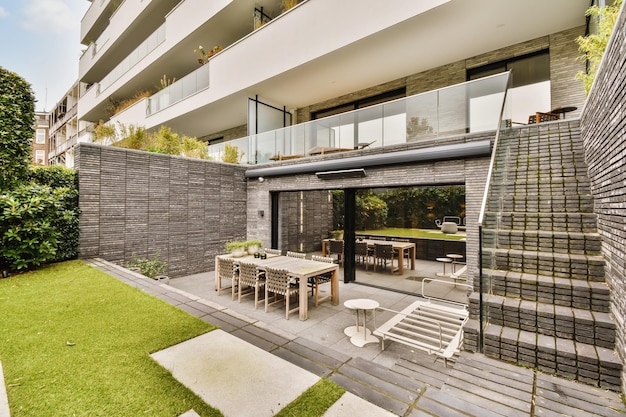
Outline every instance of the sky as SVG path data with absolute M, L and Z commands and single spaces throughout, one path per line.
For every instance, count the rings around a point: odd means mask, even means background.
M 36 100 L 35 107 L 37 111 L 50 111 L 70 88 L 78 78 L 78 63 L 81 53 L 86 47 L 80 44 L 80 21 L 91 3 L 87 0 L 0 0 L 0 66 L 16 73 L 30 83 L 34 91 Z

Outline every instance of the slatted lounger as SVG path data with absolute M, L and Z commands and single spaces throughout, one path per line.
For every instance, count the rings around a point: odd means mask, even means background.
M 382 337 L 382 349 L 385 349 L 385 340 L 389 339 L 443 358 L 447 368 L 447 360 L 462 349 L 463 337 L 463 327 L 468 319 L 468 311 L 465 305 L 452 303 L 444 304 L 431 298 L 417 300 L 400 312 L 383 308 L 378 309 L 395 313 L 393 317 L 374 331 L 374 335 Z M 446 281 L 428 280 L 430 281 L 450 283 Z

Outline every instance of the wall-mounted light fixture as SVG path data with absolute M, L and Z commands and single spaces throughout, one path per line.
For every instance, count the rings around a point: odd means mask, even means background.
M 263 218 L 264 216 L 264 210 L 259 210 L 258 213 L 259 217 Z
M 258 177 L 258 181 L 261 183 L 264 182 L 265 178 L 264 180 L 264 177 L 260 176 L 262 177 Z
M 316 172 L 315 175 L 320 179 L 325 180 L 336 179 L 357 178 L 361 178 L 366 176 L 366 171 L 362 168 L 357 169 L 353 169 L 332 171 Z

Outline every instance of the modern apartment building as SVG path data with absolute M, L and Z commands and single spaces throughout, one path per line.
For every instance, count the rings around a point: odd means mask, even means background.
M 78 117 L 78 110 L 79 85 L 77 81 L 66 93 L 59 102 L 57 102 L 49 114 L 50 122 L 50 135 L 48 161 L 49 165 L 62 165 L 72 168 L 74 165 L 74 147 L 79 141 L 79 136 L 82 135 L 84 141 L 88 141 L 91 137 L 85 128 L 80 129 L 80 126 L 90 126 L 91 123 L 79 122 Z
M 165 124 L 178 133 L 214 142 L 237 138 L 428 91 L 507 70 L 514 70 L 512 122 L 527 122 L 528 114 L 568 106 L 581 107 L 585 97 L 579 82 L 573 78 L 577 71 L 584 70 L 584 62 L 575 60 L 578 55 L 575 38 L 586 31 L 585 11 L 590 0 L 515 1 L 457 0 L 400 1 L 383 4 L 373 0 L 346 1 L 304 0 L 285 12 L 279 0 L 239 0 L 208 2 L 200 0 L 120 1 L 93 1 L 82 21 L 81 42 L 88 47 L 80 59 L 79 79 L 82 91 L 78 113 L 80 121 L 135 124 L 154 130 Z M 136 102 L 113 115 L 114 108 L 135 98 Z
M 585 70 L 575 39 L 590 30 L 585 14 L 591 0 L 401 0 L 383 3 L 372 0 L 305 0 L 284 11 L 279 0 L 228 0 L 208 2 L 200 0 L 94 1 L 82 20 L 81 42 L 88 47 L 80 60 L 78 119 L 87 124 L 102 122 L 140 125 L 154 131 L 164 124 L 176 132 L 206 140 L 218 161 L 227 141 L 244 150 L 240 165 L 202 162 L 95 146 L 79 147 L 77 159 L 82 189 L 90 192 L 81 196 L 81 253 L 122 263 L 132 250 L 167 257 L 171 277 L 209 270 L 225 241 L 240 237 L 259 238 L 283 249 L 307 251 L 329 234 L 329 190 L 345 190 L 345 213 L 354 208 L 356 190 L 450 184 L 466 186 L 468 274 L 476 292 L 469 302 L 475 326 L 466 328 L 466 343 L 493 356 L 612 389 L 622 388 L 626 338 L 621 290 L 623 283 L 623 229 L 612 189 L 603 190 L 616 158 L 602 158 L 604 144 L 621 140 L 619 134 L 623 110 L 606 86 L 591 110 L 576 74 Z M 480 115 L 493 111 L 491 99 L 506 90 L 506 109 L 484 129 Z M 530 118 L 551 110 L 563 116 L 557 123 L 530 126 Z M 508 128 L 505 141 L 517 143 L 492 159 L 491 148 L 498 148 L 499 127 Z M 583 138 L 603 169 L 586 171 Z M 507 88 L 491 89 L 488 81 L 509 73 Z M 343 280 L 354 281 L 354 264 L 347 255 Z M 490 185 L 493 199 L 485 198 L 485 185 L 493 168 L 498 172 Z M 514 173 L 525 179 L 502 185 L 496 181 Z M 605 201 L 594 208 L 590 182 Z M 494 201 L 490 219 L 481 220 L 484 208 Z M 346 235 L 354 234 L 354 224 L 345 223 Z M 615 68 L 621 68 L 620 54 L 614 53 Z M 489 286 L 482 287 L 483 273 L 489 275 Z M 528 166 L 506 159 L 513 154 Z M 324 149 L 346 151 L 325 156 Z M 547 199 L 536 190 L 546 185 Z M 554 170 L 553 183 L 544 178 Z M 603 240 L 595 230 L 596 216 Z M 614 85 L 624 85 L 618 75 Z
M 47 152 L 49 140 L 49 115 L 44 112 L 35 112 L 35 134 L 32 143 L 32 163 L 36 165 L 47 165 Z

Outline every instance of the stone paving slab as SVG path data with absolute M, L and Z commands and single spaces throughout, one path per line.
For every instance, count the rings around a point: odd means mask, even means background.
M 0 361 L 0 417 L 10 417 L 10 411 L 7 394 L 3 371 L 2 364 Z
M 353 417 L 357 416 L 368 417 L 394 417 L 396 415 L 372 404 L 364 400 L 349 392 L 345 392 L 343 396 L 338 399 L 323 415 L 322 417 Z
M 221 410 L 226 417 L 249 416 L 270 417 L 286 406 L 318 381 L 319 377 L 221 330 L 215 330 L 155 353 L 150 356 L 172 373 L 174 377 L 198 395 L 207 403 Z

